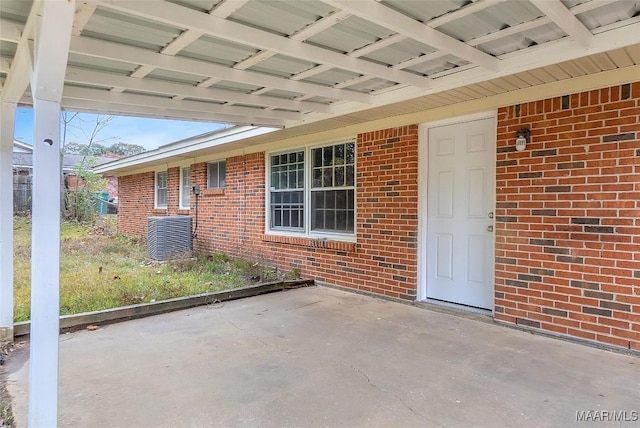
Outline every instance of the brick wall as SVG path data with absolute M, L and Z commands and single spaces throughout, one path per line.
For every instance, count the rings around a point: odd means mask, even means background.
M 146 236 L 147 217 L 153 215 L 167 215 L 165 210 L 154 210 L 154 172 L 143 173 L 119 177 L 118 232 L 130 236 Z
M 498 113 L 497 168 L 496 319 L 637 350 L 640 346 L 640 84 L 635 82 L 628 89 L 618 86 L 529 103 L 500 109 Z M 532 135 L 525 150 L 517 153 L 514 146 L 516 130 L 529 127 Z
M 200 186 L 203 195 L 199 198 L 197 237 L 194 242 L 194 250 L 206 253 L 224 252 L 234 256 L 250 257 L 286 271 L 296 268 L 300 269 L 302 276 L 333 284 L 415 301 L 417 276 L 417 125 L 361 134 L 357 140 L 357 243 L 317 240 L 301 237 L 265 236 L 265 153 L 258 153 L 226 158 L 226 186 L 224 190 L 207 189 L 207 163 L 191 165 L 191 180 Z M 120 178 L 121 209 L 120 214 L 120 229 L 122 233 L 145 236 L 146 232 L 146 216 L 151 215 L 172 215 L 186 213 L 178 210 L 179 180 L 179 168 L 169 168 L 168 173 L 168 210 L 153 210 L 153 173 L 139 174 Z M 190 215 L 195 218 L 195 199 L 192 195 Z
M 495 316 L 498 320 L 633 349 L 640 349 L 640 118 L 640 82 L 630 85 L 627 99 L 620 99 L 624 91 L 620 86 L 502 108 L 498 111 L 495 296 Z M 226 159 L 227 185 L 224 190 L 206 189 L 207 164 L 191 165 L 191 180 L 203 190 L 199 203 L 199 221 L 194 249 L 206 253 L 223 252 L 236 256 L 251 257 L 286 271 L 298 267 L 303 275 L 323 282 L 410 300 L 416 299 L 417 269 L 417 208 L 418 140 L 416 125 L 364 133 L 357 136 L 357 243 L 315 240 L 302 237 L 269 236 L 264 234 L 265 198 L 265 153 L 256 153 Z M 145 235 L 147 215 L 195 214 L 195 200 L 192 196 L 190 211 L 178 211 L 179 169 L 169 169 L 169 209 L 153 210 L 153 172 L 120 178 L 120 230 L 126 234 Z M 525 151 L 515 151 L 515 133 L 524 126 L 533 132 Z

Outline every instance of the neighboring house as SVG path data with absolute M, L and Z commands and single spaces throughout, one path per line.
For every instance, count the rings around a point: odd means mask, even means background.
M 640 81 L 601 87 L 581 87 L 579 82 L 565 86 L 579 89 L 569 94 L 559 85 L 538 86 L 535 94 L 519 91 L 416 113 L 386 117 L 347 127 L 331 121 L 317 125 L 311 133 L 291 137 L 289 130 L 237 127 L 164 146 L 156 150 L 98 167 L 96 171 L 118 175 L 120 191 L 119 231 L 123 234 L 145 236 L 148 216 L 187 215 L 198 218 L 194 249 L 208 253 L 221 252 L 268 262 L 283 270 L 299 269 L 302 275 L 323 283 L 410 301 L 429 301 L 492 314 L 495 321 L 640 351 L 640 210 Z M 191 186 L 198 185 L 201 193 L 196 198 Z
M 14 139 L 13 153 L 14 195 L 14 211 L 26 211 L 30 209 L 31 199 L 31 177 L 33 174 L 33 147 L 29 144 Z M 75 187 L 77 178 L 76 173 L 76 167 L 87 156 L 71 154 L 64 154 L 62 169 L 64 177 L 64 184 L 67 189 L 72 189 Z M 117 177 L 110 174 L 104 174 L 103 177 L 108 181 L 108 199 L 117 201 L 118 193 L 118 186 Z M 114 161 L 114 157 L 94 157 L 95 166 Z

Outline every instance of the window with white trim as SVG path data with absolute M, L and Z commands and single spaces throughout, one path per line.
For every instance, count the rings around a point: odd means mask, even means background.
M 311 231 L 318 231 L 340 233 L 354 233 L 355 211 L 355 144 L 351 142 L 311 149 L 312 172 L 311 195 Z
M 180 199 L 179 201 L 180 209 L 190 209 L 190 197 L 191 193 L 190 172 L 190 167 L 182 167 L 180 170 Z
M 300 151 L 271 155 L 271 180 L 270 184 L 271 226 L 272 229 L 290 230 L 300 231 L 304 230 L 304 151 Z
M 308 148 L 270 154 L 268 158 L 268 216 L 267 229 L 272 232 L 289 232 L 315 236 L 353 237 L 355 230 L 355 142 L 349 141 L 325 146 Z
M 155 208 L 167 208 L 167 171 L 158 171 L 155 175 Z
M 207 170 L 207 187 L 211 189 L 221 189 L 225 187 L 226 183 L 226 160 L 208 163 Z

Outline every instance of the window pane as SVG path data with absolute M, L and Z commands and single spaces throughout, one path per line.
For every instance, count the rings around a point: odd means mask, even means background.
M 218 163 L 218 167 L 219 185 L 220 188 L 224 188 L 226 185 L 226 161 L 222 161 Z
M 313 161 L 313 167 L 318 167 L 322 166 L 322 149 L 313 149 L 312 153 Z
M 337 186 L 343 186 L 344 184 L 344 167 L 336 167 L 334 173 L 334 185 Z
M 219 162 L 208 163 L 208 188 L 225 188 L 225 171 L 226 161 L 221 161 Z
M 165 207 L 167 203 L 167 171 L 156 172 L 156 180 L 155 184 L 156 188 L 156 205 L 159 207 Z
M 346 154 L 346 164 L 354 164 L 355 162 L 355 144 L 353 143 L 347 143 L 345 148 Z
M 334 162 L 332 163 L 335 165 L 343 165 L 345 162 L 345 146 L 342 144 L 335 146 Z
M 320 168 L 314 168 L 313 171 L 313 183 L 312 187 L 321 187 L 322 185 L 322 169 Z
M 329 146 L 331 147 L 327 147 L 323 148 L 323 164 L 324 166 L 328 166 L 332 164 L 333 158 L 333 146 Z
M 189 207 L 190 205 L 191 186 L 190 185 L 190 167 L 182 168 L 181 193 L 181 207 Z
M 349 186 L 354 186 L 355 181 L 354 178 L 354 165 L 350 165 L 346 167 L 346 185 Z
M 271 213 L 271 227 L 274 228 L 300 229 L 304 227 L 303 210 L 303 203 L 304 193 L 301 189 L 294 191 L 274 191 L 270 193 Z
M 332 176 L 332 168 L 328 167 L 330 168 L 323 168 L 323 180 L 322 187 L 332 187 L 333 183 Z
M 353 204 L 354 190 L 349 190 L 320 190 L 312 191 L 312 204 L 311 208 L 313 213 L 311 228 L 315 231 L 340 232 L 354 232 L 354 209 L 348 207 Z
M 271 187 L 275 189 L 302 189 L 304 186 L 304 152 L 300 151 L 287 154 L 271 156 Z

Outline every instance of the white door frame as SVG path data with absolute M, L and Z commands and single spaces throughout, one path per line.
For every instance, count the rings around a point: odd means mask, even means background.
M 423 301 L 427 300 L 427 259 L 428 195 L 428 167 L 429 163 L 428 154 L 428 137 L 429 129 L 437 127 L 486 119 L 493 119 L 495 129 L 497 130 L 497 110 L 492 110 L 478 113 L 419 124 L 418 131 L 418 250 L 417 259 L 418 265 L 417 278 L 418 282 L 417 293 L 417 301 Z M 491 272 L 492 282 L 495 282 L 495 261 Z M 495 151 L 497 140 L 497 132 L 496 139 L 492 142 Z M 495 183 L 494 185 L 494 200 L 495 198 Z M 495 246 L 495 232 L 493 236 Z

